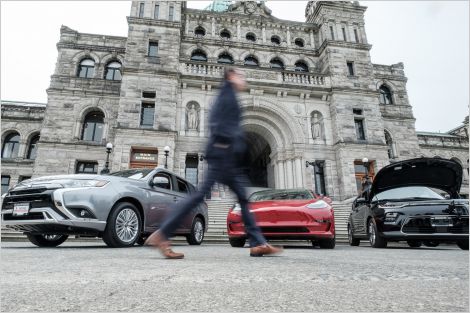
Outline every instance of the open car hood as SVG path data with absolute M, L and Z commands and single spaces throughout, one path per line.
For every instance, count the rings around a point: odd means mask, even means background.
M 458 198 L 458 194 L 462 183 L 462 166 L 458 163 L 452 160 L 437 158 L 417 158 L 393 163 L 384 167 L 376 174 L 370 190 L 369 199 L 371 199 L 377 194 L 384 191 L 400 187 L 417 186 L 423 186 L 440 189 L 446 191 L 454 198 Z

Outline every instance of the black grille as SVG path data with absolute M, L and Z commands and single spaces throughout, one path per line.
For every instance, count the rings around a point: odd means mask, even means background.
M 411 219 L 403 226 L 402 231 L 405 233 L 416 233 L 425 234 L 438 233 L 436 232 L 442 233 L 442 232 L 459 234 L 464 233 L 468 233 L 469 229 L 469 222 L 468 218 L 464 218 L 452 217 L 452 221 L 453 226 L 448 227 L 442 226 L 434 227 L 431 223 L 431 218 L 427 217 L 426 218 L 417 218 Z
M 30 213 L 26 215 L 16 216 L 11 215 L 13 214 L 5 214 L 4 213 L 3 218 L 5 221 L 22 220 L 43 220 L 44 218 L 43 213 L 41 212 L 33 212 L 35 213 Z
M 269 233 L 307 233 L 310 231 L 306 228 L 304 227 L 292 227 L 286 226 L 284 227 L 261 227 L 262 232 Z
M 64 215 L 61 211 L 56 208 L 52 200 L 52 194 L 53 190 L 46 190 L 45 192 L 34 194 L 28 193 L 30 194 L 14 195 L 9 195 L 5 198 L 3 202 L 2 209 L 3 210 L 13 209 L 15 203 L 29 203 L 31 209 L 47 207 L 54 209 L 54 211 L 64 218 L 68 220 L 68 217 Z
M 22 189 L 18 190 L 10 191 L 10 195 L 20 195 L 31 194 L 35 194 L 42 193 L 48 189 L 44 187 L 39 187 L 41 188 Z

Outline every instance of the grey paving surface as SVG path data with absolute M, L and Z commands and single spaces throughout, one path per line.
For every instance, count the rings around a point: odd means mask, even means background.
M 405 247 L 394 247 L 386 249 L 372 249 L 365 244 L 358 248 L 342 245 L 333 250 L 323 250 L 306 246 L 289 247 L 282 256 L 275 257 L 249 258 L 248 249 L 232 248 L 227 245 L 177 246 L 177 250 L 186 253 L 186 260 L 166 260 L 149 248 L 110 249 L 101 244 L 91 243 L 66 243 L 58 248 L 36 248 L 29 243 L 1 243 L 1 311 L 469 311 L 469 253 L 452 246 L 413 249 Z

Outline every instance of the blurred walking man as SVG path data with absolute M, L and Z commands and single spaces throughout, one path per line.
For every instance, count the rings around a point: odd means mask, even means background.
M 184 254 L 172 251 L 169 239 L 186 215 L 194 207 L 204 200 L 204 195 L 208 193 L 215 181 L 226 185 L 237 195 L 241 209 L 245 230 L 250 242 L 250 256 L 260 256 L 270 254 L 281 253 L 281 249 L 269 245 L 256 224 L 253 214 L 249 211 L 247 198 L 245 190 L 247 179 L 240 164 L 246 150 L 245 138 L 241 123 L 241 110 L 236 97 L 236 92 L 246 89 L 246 82 L 243 72 L 230 67 L 225 69 L 223 85 L 211 111 L 209 119 L 210 137 L 206 148 L 205 157 L 209 166 L 205 181 L 199 191 L 178 203 L 171 214 L 158 231 L 154 232 L 144 244 L 158 248 L 165 257 L 171 259 L 183 259 Z

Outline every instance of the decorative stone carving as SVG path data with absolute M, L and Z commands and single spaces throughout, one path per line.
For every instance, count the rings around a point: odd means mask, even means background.
M 186 115 L 186 121 L 187 129 L 190 130 L 199 130 L 199 105 L 195 102 L 191 102 L 187 104 Z
M 321 113 L 317 111 L 315 111 L 311 113 L 311 124 L 312 138 L 315 140 L 324 140 L 324 126 L 323 117 Z

